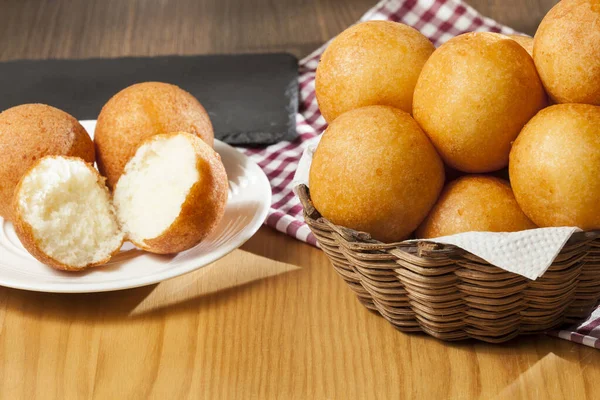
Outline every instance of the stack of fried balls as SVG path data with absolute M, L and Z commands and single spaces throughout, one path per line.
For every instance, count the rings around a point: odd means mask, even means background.
M 84 128 L 74 117 L 56 108 L 41 104 L 19 105 L 0 113 L 0 217 L 14 223 L 16 233 L 25 248 L 42 263 L 60 270 L 77 271 L 107 263 L 120 249 L 126 239 L 149 253 L 170 254 L 190 249 L 213 232 L 223 217 L 228 195 L 228 181 L 223 162 L 213 148 L 213 129 L 207 112 L 191 94 L 176 86 L 157 82 L 144 82 L 125 88 L 110 99 L 103 108 L 98 118 L 93 141 Z
M 453 38 L 436 49 L 429 40 L 416 30 L 400 23 L 385 21 L 364 22 L 349 28 L 333 40 L 321 58 L 316 77 L 316 94 L 320 110 L 328 125 L 314 155 L 309 178 L 310 194 L 315 207 L 326 218 L 336 224 L 367 233 L 381 242 L 397 242 L 411 237 L 432 238 L 472 231 L 511 232 L 543 227 L 574 226 L 586 230 L 600 229 L 600 0 L 562 0 L 545 16 L 533 38 L 482 32 L 466 33 Z

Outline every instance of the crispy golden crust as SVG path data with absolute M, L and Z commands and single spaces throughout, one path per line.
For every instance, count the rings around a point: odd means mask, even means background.
M 164 83 L 154 82 L 147 82 L 133 85 L 121 91 L 111 98 L 103 108 L 98 118 L 94 139 L 96 147 L 98 167 L 101 173 L 107 177 L 108 187 L 113 188 L 130 158 L 134 155 L 135 151 L 142 140 L 156 134 L 172 132 L 187 132 L 196 135 L 212 147 L 214 143 L 214 133 L 208 114 L 200 103 L 192 95 L 176 86 Z
M 539 110 L 546 105 L 546 96 L 532 59 L 518 43 L 503 35 L 477 32 L 460 35 L 450 40 L 436 50 L 426 63 L 416 85 L 413 102 L 413 116 L 429 137 L 446 163 L 459 170 L 472 173 L 490 172 L 506 167 L 511 144 L 527 121 Z
M 228 180 L 225 169 L 218 153 L 205 143 L 195 136 L 182 132 L 176 132 L 159 136 L 188 135 L 194 146 L 197 156 L 197 167 L 200 178 L 192 187 L 182 207 L 179 215 L 173 223 L 158 237 L 141 242 L 131 241 L 137 246 L 152 253 L 163 254 L 177 253 L 193 247 L 206 238 L 217 226 L 224 214 L 228 196 Z M 143 141 L 139 146 L 158 137 L 154 136 Z
M 582 103 L 600 105 L 600 28 L 600 0 L 562 0 L 549 11 L 541 22 L 535 35 L 533 57 L 539 74 L 548 93 L 556 103 Z
M 562 226 L 576 226 L 584 230 L 600 229 L 600 107 L 581 104 L 562 104 L 549 107 L 539 112 L 525 127 L 513 145 L 510 155 L 509 172 L 514 194 L 521 207 L 531 220 L 541 227 Z
M 41 104 L 28 104 L 10 108 L 0 114 L 0 216 L 9 220 L 13 220 L 12 199 L 15 188 L 22 176 L 41 158 L 48 155 L 62 155 L 79 157 L 92 164 L 95 160 L 94 147 L 89 135 L 76 119 L 64 112 L 53 107 Z
M 386 105 L 395 107 L 411 113 L 413 93 L 418 76 L 425 62 L 434 50 L 434 46 L 426 37 L 416 30 L 403 24 L 389 21 L 370 21 L 361 23 L 347 29 L 332 41 L 322 56 L 316 74 L 316 94 L 320 110 L 325 119 L 330 122 L 346 111 L 369 105 Z
M 462 177 L 448 184 L 440 196 L 436 204 L 416 232 L 417 238 L 432 238 L 472 231 L 503 232 L 511 232 L 536 228 L 535 224 L 523 213 L 518 204 L 508 182 L 494 177 L 473 175 Z
M 532 37 L 523 35 L 515 34 L 511 35 L 508 35 L 510 38 L 518 43 L 527 51 L 530 56 L 533 56 L 533 44 L 534 40 Z
M 62 263 L 43 252 L 40 248 L 36 239 L 32 228 L 25 220 L 19 205 L 19 194 L 23 180 L 22 178 L 17 185 L 13 202 L 13 208 L 15 211 L 15 217 L 13 223 L 16 234 L 27 251 L 39 261 L 49 266 L 58 270 L 71 271 L 81 271 L 88 268 L 105 264 L 120 250 L 122 243 L 115 249 L 113 253 L 104 260 L 81 267 L 75 267 Z M 108 189 L 105 184 L 105 178 L 101 176 L 95 168 L 86 163 L 86 166 L 93 172 L 96 177 L 98 182 L 110 196 Z M 45 157 L 37 160 L 23 176 L 23 178 L 39 164 Z M 75 160 L 83 160 L 78 157 L 62 157 Z M 56 157 L 54 156 L 46 156 L 49 157 Z
M 313 203 L 322 215 L 334 223 L 353 229 L 370 233 L 373 238 L 385 242 L 393 242 L 405 239 L 417 228 L 434 204 L 444 184 L 444 166 L 430 141 L 409 114 L 394 108 L 383 106 L 370 106 L 349 111 L 336 119 L 327 129 L 315 153 L 309 175 L 310 192 Z

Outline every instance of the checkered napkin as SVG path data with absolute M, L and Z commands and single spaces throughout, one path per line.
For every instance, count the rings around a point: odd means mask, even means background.
M 315 73 L 321 55 L 327 46 L 327 43 L 300 61 L 299 71 L 300 105 L 296 120 L 299 137 L 295 142 L 282 142 L 260 149 L 243 148 L 239 149 L 256 162 L 265 172 L 271 183 L 273 198 L 266 224 L 280 231 L 312 245 L 316 245 L 316 239 L 303 220 L 301 204 L 293 191 L 293 179 L 300 159 L 308 141 L 323 132 L 327 125 L 319 111 L 315 95 Z M 475 31 L 487 31 L 511 34 L 515 31 L 481 15 L 471 7 L 459 0 L 382 0 L 359 20 L 390 20 L 404 23 L 417 29 L 432 41 L 436 47 L 453 37 L 466 32 Z M 600 307 L 584 323 L 573 326 L 566 330 L 553 332 L 552 335 L 600 349 Z

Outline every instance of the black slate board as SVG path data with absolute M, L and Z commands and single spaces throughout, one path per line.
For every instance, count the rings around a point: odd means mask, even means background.
M 296 138 L 295 115 L 298 107 L 297 60 L 293 55 L 283 53 L 275 54 L 219 55 L 69 60 L 22 60 L 0 63 L 0 111 L 24 103 L 45 103 L 61 109 L 81 120 L 96 119 L 104 103 L 117 92 L 131 84 L 147 81 L 159 81 L 175 84 L 192 93 L 203 105 L 209 113 L 217 138 L 231 144 L 248 145 L 268 144 Z

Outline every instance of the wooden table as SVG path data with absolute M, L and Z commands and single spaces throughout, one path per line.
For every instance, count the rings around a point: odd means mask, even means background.
M 546 336 L 526 337 L 499 346 L 472 342 L 447 344 L 423 335 L 404 335 L 361 306 L 320 251 L 264 227 L 247 244 L 215 264 L 179 278 L 143 288 L 112 293 L 80 295 L 43 294 L 0 288 L 0 399 L 124 398 L 129 399 L 231 398 L 286 399 L 358 398 L 483 399 L 549 398 L 590 399 L 600 397 L 600 353 L 593 349 Z M 373 4 L 373 0 L 253 1 L 220 0 L 142 1 L 4 0 L 0 5 L 0 59 L 245 52 L 286 50 L 302 56 L 349 25 Z M 540 19 L 555 1 L 471 1 L 482 12 L 531 34 Z

